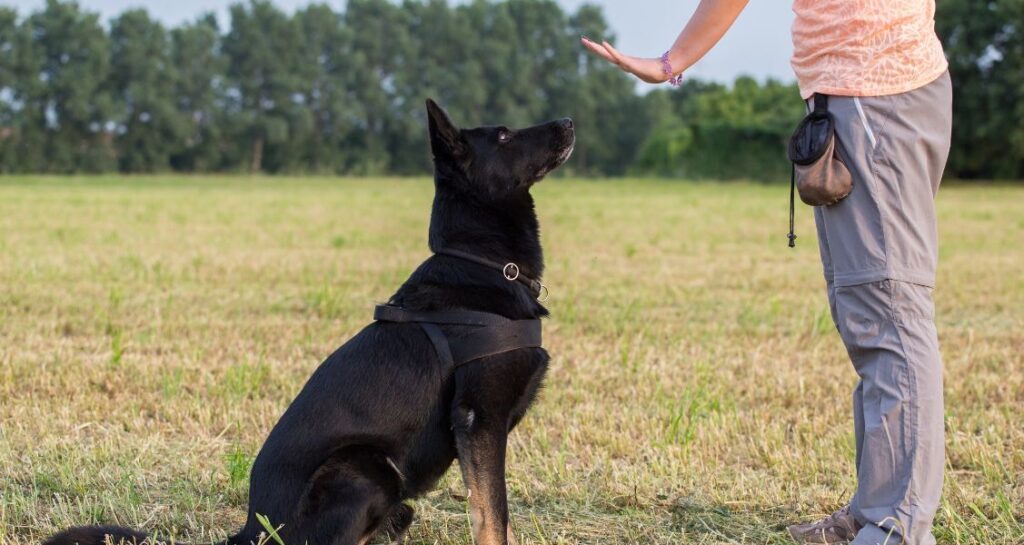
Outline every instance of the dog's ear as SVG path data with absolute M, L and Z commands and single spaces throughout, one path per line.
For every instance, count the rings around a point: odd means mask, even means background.
M 453 123 L 447 113 L 434 101 L 428 98 L 426 102 L 428 117 L 429 136 L 432 151 L 435 158 L 442 157 L 458 158 L 465 153 L 465 143 L 458 128 Z

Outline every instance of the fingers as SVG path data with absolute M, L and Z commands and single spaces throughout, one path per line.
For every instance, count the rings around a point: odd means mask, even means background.
M 593 41 L 586 37 L 582 37 L 581 41 L 586 48 L 611 63 L 617 65 L 619 64 L 619 60 L 609 52 L 605 44 L 608 42 L 604 42 L 600 44 Z
M 581 37 L 581 42 L 587 49 L 608 61 L 614 64 L 618 64 L 618 62 L 614 56 L 607 50 L 603 44 L 599 44 L 585 37 Z
M 615 59 L 615 62 L 621 66 L 625 64 L 625 56 L 616 49 L 607 41 L 603 41 L 602 44 L 604 48 L 611 57 Z
M 604 46 L 606 50 L 615 60 L 614 62 L 624 71 L 635 76 L 644 81 L 650 83 L 651 81 L 650 76 L 644 70 L 645 67 L 642 59 L 635 57 L 623 54 L 616 49 L 609 42 L 604 42 Z
M 656 62 L 649 59 L 644 59 L 622 54 L 613 45 L 606 41 L 599 43 L 593 41 L 583 35 L 581 42 L 587 49 L 615 65 L 625 72 L 633 75 L 648 83 L 656 83 L 661 80 L 657 79 L 662 75 L 660 64 L 651 67 L 650 62 Z
M 608 42 L 604 41 L 602 45 L 607 53 L 614 59 L 614 63 L 620 67 L 624 71 L 646 80 L 646 76 L 640 72 L 639 59 L 635 57 L 622 54 Z

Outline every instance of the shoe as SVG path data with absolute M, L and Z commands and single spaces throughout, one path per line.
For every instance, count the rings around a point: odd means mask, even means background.
M 847 545 L 855 538 L 861 527 L 850 512 L 850 505 L 847 506 L 825 518 L 813 523 L 788 526 L 788 531 L 797 544 L 814 544 Z

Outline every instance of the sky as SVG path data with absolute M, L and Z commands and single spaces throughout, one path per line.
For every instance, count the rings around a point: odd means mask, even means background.
M 761 80 L 769 77 L 785 81 L 794 79 L 789 63 L 792 48 L 789 32 L 793 16 L 788 3 L 777 0 L 752 0 L 735 25 L 718 46 L 688 72 L 690 76 L 728 83 L 740 75 L 749 75 Z M 584 2 L 601 5 L 609 22 L 617 37 L 615 44 L 625 53 L 646 56 L 657 56 L 670 46 L 698 4 L 698 0 L 556 0 L 568 10 L 574 10 Z M 227 22 L 227 6 L 237 0 L 78 0 L 84 8 L 100 12 L 105 20 L 129 8 L 142 7 L 164 22 L 171 25 L 192 20 L 205 11 L 215 11 L 223 22 Z M 24 15 L 44 5 L 45 0 L 0 0 L 0 5 L 15 7 Z M 307 4 L 310 0 L 273 0 L 279 7 L 290 11 Z M 343 0 L 324 0 L 340 8 Z

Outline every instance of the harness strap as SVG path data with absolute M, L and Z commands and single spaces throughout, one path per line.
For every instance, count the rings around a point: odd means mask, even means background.
M 501 354 L 522 348 L 542 347 L 541 320 L 517 320 L 500 327 L 492 326 L 480 328 L 465 336 L 449 341 L 449 345 L 455 366 L 459 366 L 484 357 Z
M 439 357 L 447 366 L 458 367 L 487 356 L 497 355 L 519 349 L 542 346 L 542 328 L 540 319 L 512 320 L 496 314 L 468 310 L 427 312 L 410 311 L 389 305 L 378 305 L 373 318 L 377 321 L 400 323 L 415 323 L 420 325 L 434 346 Z M 439 325 L 456 325 L 476 327 L 473 331 L 451 340 L 444 334 Z
M 390 322 L 410 322 L 452 325 L 486 326 L 501 325 L 512 321 L 500 315 L 477 311 L 464 310 L 442 311 L 413 311 L 390 305 L 378 305 L 375 310 L 374 320 Z
M 540 298 L 547 289 L 542 283 L 525 275 L 521 274 L 519 266 L 515 262 L 510 262 L 503 265 L 499 263 L 465 252 L 459 250 L 449 249 L 442 249 L 435 253 L 439 255 L 444 255 L 461 259 L 500 271 L 507 280 L 512 281 L 516 281 L 527 287 L 535 298 Z
M 442 331 L 436 324 L 421 322 L 420 326 L 430 339 L 438 356 L 447 369 L 456 367 L 447 339 Z

